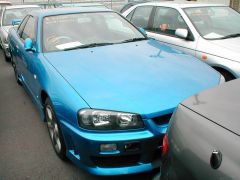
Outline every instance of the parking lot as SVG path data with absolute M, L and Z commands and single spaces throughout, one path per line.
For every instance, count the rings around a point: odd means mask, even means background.
M 51 143 L 46 126 L 41 121 L 38 113 L 30 98 L 21 86 L 17 85 L 11 65 L 5 61 L 1 50 L 0 55 L 0 180 L 11 179 L 89 179 L 87 180 L 96 179 L 116 179 L 115 177 L 97 177 L 89 174 L 83 171 L 70 162 L 63 162 L 56 156 Z M 156 170 L 152 172 L 122 177 L 120 175 L 117 179 L 151 179 L 156 174 Z

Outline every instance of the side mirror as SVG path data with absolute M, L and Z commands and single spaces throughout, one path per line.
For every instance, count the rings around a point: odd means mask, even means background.
M 18 26 L 21 22 L 23 20 L 19 19 L 13 19 L 12 22 L 13 27 L 14 26 Z
M 29 38 L 27 38 L 26 40 L 25 38 L 24 47 L 26 51 L 30 51 L 35 52 L 35 48 L 33 47 L 33 43 L 31 39 Z
M 181 28 L 177 29 L 176 28 L 175 35 L 181 38 L 186 39 L 188 36 L 188 30 L 186 29 L 179 29 Z
M 141 32 L 145 35 L 147 36 L 147 34 L 144 28 L 140 27 L 138 28 L 140 32 Z

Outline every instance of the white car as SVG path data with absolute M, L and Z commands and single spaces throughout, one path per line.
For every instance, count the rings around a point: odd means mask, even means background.
M 8 47 L 8 43 L 7 39 L 9 30 L 12 26 L 13 28 L 12 22 L 13 20 L 17 20 L 21 21 L 25 16 L 25 15 L 31 11 L 40 9 L 40 7 L 36 5 L 18 5 L 14 6 L 6 6 L 3 10 L 1 15 L 0 26 L 0 46 L 2 47 L 5 57 L 6 60 L 9 60 L 10 56 L 9 48 Z
M 146 3 L 135 5 L 123 13 L 124 16 L 136 26 L 146 29 L 147 36 L 156 39 L 184 52 L 190 54 L 207 63 L 221 73 L 227 81 L 240 77 L 240 14 L 226 5 L 201 3 L 191 2 L 190 3 L 184 2 L 153 2 L 149 3 Z

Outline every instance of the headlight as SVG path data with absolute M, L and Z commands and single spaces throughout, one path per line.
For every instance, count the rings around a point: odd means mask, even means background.
M 221 84 L 225 82 L 226 81 L 224 77 L 224 76 L 221 75 L 220 78 L 219 84 Z
M 117 112 L 104 110 L 88 109 L 83 109 L 78 112 L 78 118 L 79 126 L 85 129 L 96 130 L 119 130 L 132 129 L 143 128 L 144 124 L 140 115 L 129 113 Z

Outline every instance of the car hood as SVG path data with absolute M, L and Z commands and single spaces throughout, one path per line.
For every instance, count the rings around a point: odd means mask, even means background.
M 153 40 L 142 41 L 90 48 L 59 52 L 44 53 L 44 56 L 81 96 L 87 102 L 91 108 L 103 109 L 132 112 L 137 113 L 150 118 L 162 114 L 171 113 L 178 104 L 186 98 L 205 89 L 215 86 L 219 83 L 220 75 L 214 70 L 207 65 L 192 57 L 171 48 Z
M 203 40 L 206 42 L 200 42 L 198 43 L 200 47 L 199 51 L 205 52 L 228 59 L 240 62 L 240 50 L 239 52 L 240 46 L 240 37 L 235 37 L 237 38 L 232 38 L 217 40 Z M 207 49 L 205 48 L 208 47 Z
M 240 119 L 239 121 L 240 113 L 240 94 L 239 96 L 240 88 L 240 79 L 239 79 L 225 83 L 220 86 L 216 87 L 193 96 L 184 101 L 182 104 L 192 110 L 214 122 L 223 127 L 239 135 L 240 135 Z

